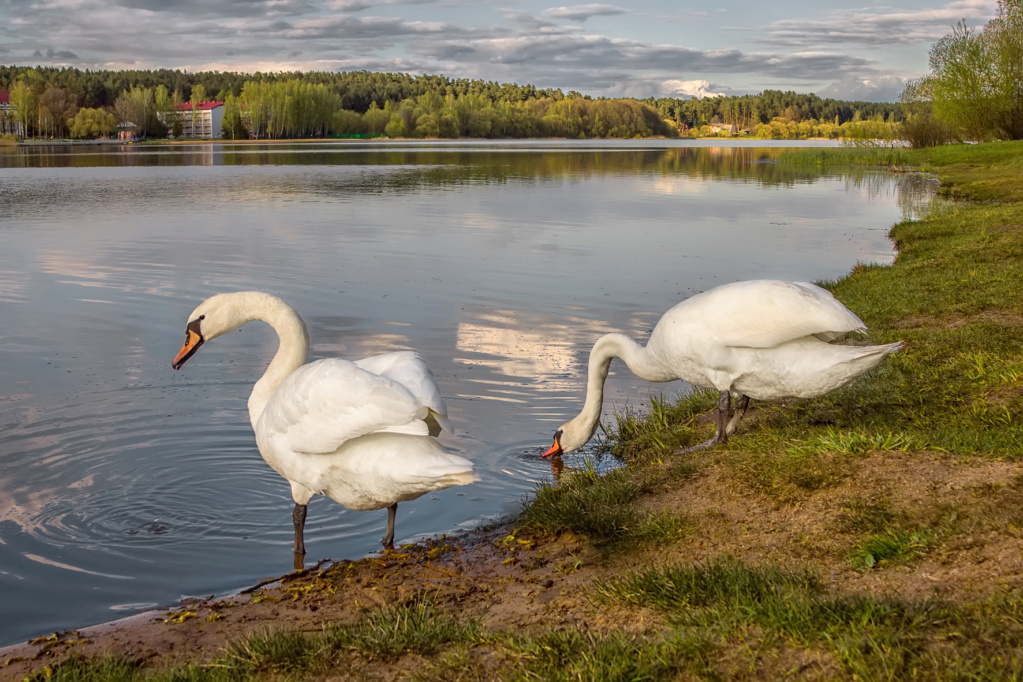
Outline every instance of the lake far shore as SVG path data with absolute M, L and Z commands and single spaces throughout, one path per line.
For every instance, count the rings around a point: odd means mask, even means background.
M 232 598 L 200 600 L 75 633 L 57 633 L 0 652 L 0 679 L 279 679 L 901 679 L 1014 679 L 1023 673 L 1023 357 L 1023 281 L 1023 143 L 996 143 L 904 152 L 910 165 L 939 174 L 943 194 L 957 201 L 891 230 L 899 252 L 892 266 L 862 264 L 828 287 L 866 322 L 871 343 L 905 340 L 908 347 L 860 383 L 819 400 L 754 406 L 733 441 L 712 451 L 682 456 L 677 451 L 708 436 L 710 399 L 698 394 L 673 406 L 655 401 L 646 415 L 622 414 L 606 435 L 605 449 L 627 465 L 601 476 L 581 462 L 561 472 L 558 484 L 541 485 L 522 518 L 510 525 L 436 539 L 359 560 L 326 564 Z M 846 162 L 860 150 L 833 150 L 829 162 Z

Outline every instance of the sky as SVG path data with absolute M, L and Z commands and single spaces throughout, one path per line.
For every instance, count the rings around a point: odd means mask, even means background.
M 540 0 L 0 0 L 0 63 L 24 66 L 71 66 L 83 69 L 171 69 L 251 72 L 360 70 L 428 74 L 558 88 L 598 97 L 677 97 L 754 94 L 766 89 L 790 90 L 846 100 L 896 101 L 907 80 L 928 74 L 928 50 L 960 20 L 980 28 L 997 13 L 997 0 L 880 0 L 857 5 L 826 0 L 721 1 L 633 0 L 628 2 L 558 5 Z

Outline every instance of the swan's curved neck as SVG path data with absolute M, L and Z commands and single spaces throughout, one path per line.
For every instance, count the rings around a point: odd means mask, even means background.
M 594 345 L 589 355 L 587 386 L 585 403 L 579 415 L 570 422 L 586 436 L 584 442 L 589 440 L 595 432 L 600 418 L 604 391 L 604 383 L 608 374 L 611 361 L 616 357 L 621 359 L 635 375 L 642 379 L 652 381 L 663 381 L 664 369 L 648 348 L 642 346 L 623 334 L 613 333 L 601 337 Z
M 251 424 L 255 427 L 268 401 L 283 380 L 306 362 L 309 351 L 309 339 L 306 326 L 295 310 L 279 299 L 268 297 L 254 307 L 251 319 L 264 321 L 274 329 L 279 339 L 279 347 L 263 376 L 255 384 L 248 400 L 248 407 Z

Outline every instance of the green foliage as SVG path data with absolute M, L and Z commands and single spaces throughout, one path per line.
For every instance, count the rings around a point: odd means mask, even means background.
M 117 125 L 116 117 L 112 114 L 101 109 L 81 108 L 73 118 L 68 121 L 68 125 L 71 137 L 81 139 L 92 139 L 98 137 L 106 137 L 112 134 Z
M 893 122 L 899 117 L 899 108 L 892 103 L 850 102 L 822 98 L 813 94 L 803 94 L 790 91 L 766 90 L 757 95 L 725 96 L 686 99 L 666 98 L 644 100 L 664 118 L 673 122 L 680 130 L 697 129 L 712 123 L 734 124 L 753 135 L 759 125 L 776 122 L 787 124 L 807 121 L 820 126 L 826 123 L 840 128 L 843 124 L 866 119 Z M 829 133 L 814 136 L 830 137 Z M 772 137 L 765 133 L 759 137 Z
M 26 97 L 20 130 L 30 135 L 60 133 L 64 121 L 73 116 L 78 106 L 113 109 L 124 93 L 152 92 L 154 111 L 169 111 L 175 102 L 205 100 L 214 92 L 224 102 L 232 95 L 238 98 L 240 123 L 232 119 L 225 134 L 234 140 L 245 130 L 258 139 L 365 135 L 382 135 L 395 116 L 402 118 L 404 130 L 395 122 L 391 130 L 396 135 L 420 137 L 522 138 L 526 137 L 623 138 L 678 135 L 677 131 L 714 122 L 734 123 L 747 134 L 768 138 L 841 137 L 864 133 L 850 124 L 865 121 L 885 132 L 893 129 L 897 109 L 889 104 L 835 101 L 791 92 L 765 91 L 758 95 L 681 100 L 668 98 L 644 100 L 592 98 L 574 92 L 566 96 L 559 90 L 430 75 L 357 72 L 282 72 L 278 73 L 184 72 L 176 70 L 130 71 L 81 71 L 71 68 L 0 66 L 0 86 L 12 90 L 12 98 Z M 37 130 L 36 102 L 50 88 L 52 103 L 70 102 L 69 109 L 45 119 L 49 128 Z M 161 134 L 152 120 L 125 99 L 119 107 L 121 120 L 131 120 L 149 135 Z M 17 83 L 24 83 L 25 92 L 13 93 Z
M 138 134 L 142 137 L 154 136 L 161 137 L 166 136 L 166 128 L 159 118 L 158 114 L 161 110 L 157 107 L 155 93 L 151 88 L 134 87 L 129 90 L 122 92 L 115 102 L 114 109 L 119 122 L 130 122 L 136 126 Z M 161 100 L 166 104 L 165 91 L 161 96 Z
M 929 53 L 931 73 L 925 79 L 910 84 L 902 100 L 931 102 L 935 116 L 955 128 L 958 133 L 967 139 L 979 141 L 999 139 L 1023 139 L 1023 0 L 999 0 L 999 14 L 980 31 L 969 27 L 963 20 L 953 27 L 953 32 L 935 43 Z
M 248 139 L 249 133 L 245 126 L 241 116 L 241 110 L 237 98 L 232 94 L 228 94 L 224 102 L 224 112 L 222 122 L 222 137 L 229 140 Z M 175 121 L 179 129 L 176 136 L 180 136 L 180 132 L 181 122 L 177 118 Z

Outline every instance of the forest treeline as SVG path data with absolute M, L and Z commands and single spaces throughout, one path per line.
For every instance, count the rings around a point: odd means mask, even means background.
M 519 137 L 617 138 L 689 135 L 742 134 L 770 138 L 894 136 L 900 105 L 888 103 L 846 102 L 791 92 L 765 91 L 757 95 L 695 99 L 664 98 L 641 100 L 585 97 L 578 92 L 441 76 L 364 72 L 284 72 L 278 73 L 186 72 L 177 70 L 85 71 L 73 68 L 0 66 L 0 89 L 9 91 L 13 112 L 0 123 L 0 131 L 30 137 L 93 137 L 110 135 L 118 123 L 132 122 L 146 136 L 163 137 L 176 133 L 164 125 L 159 114 L 183 103 L 216 99 L 225 102 L 224 137 L 234 139 L 253 137 L 262 139 L 349 136 L 514 138 Z

